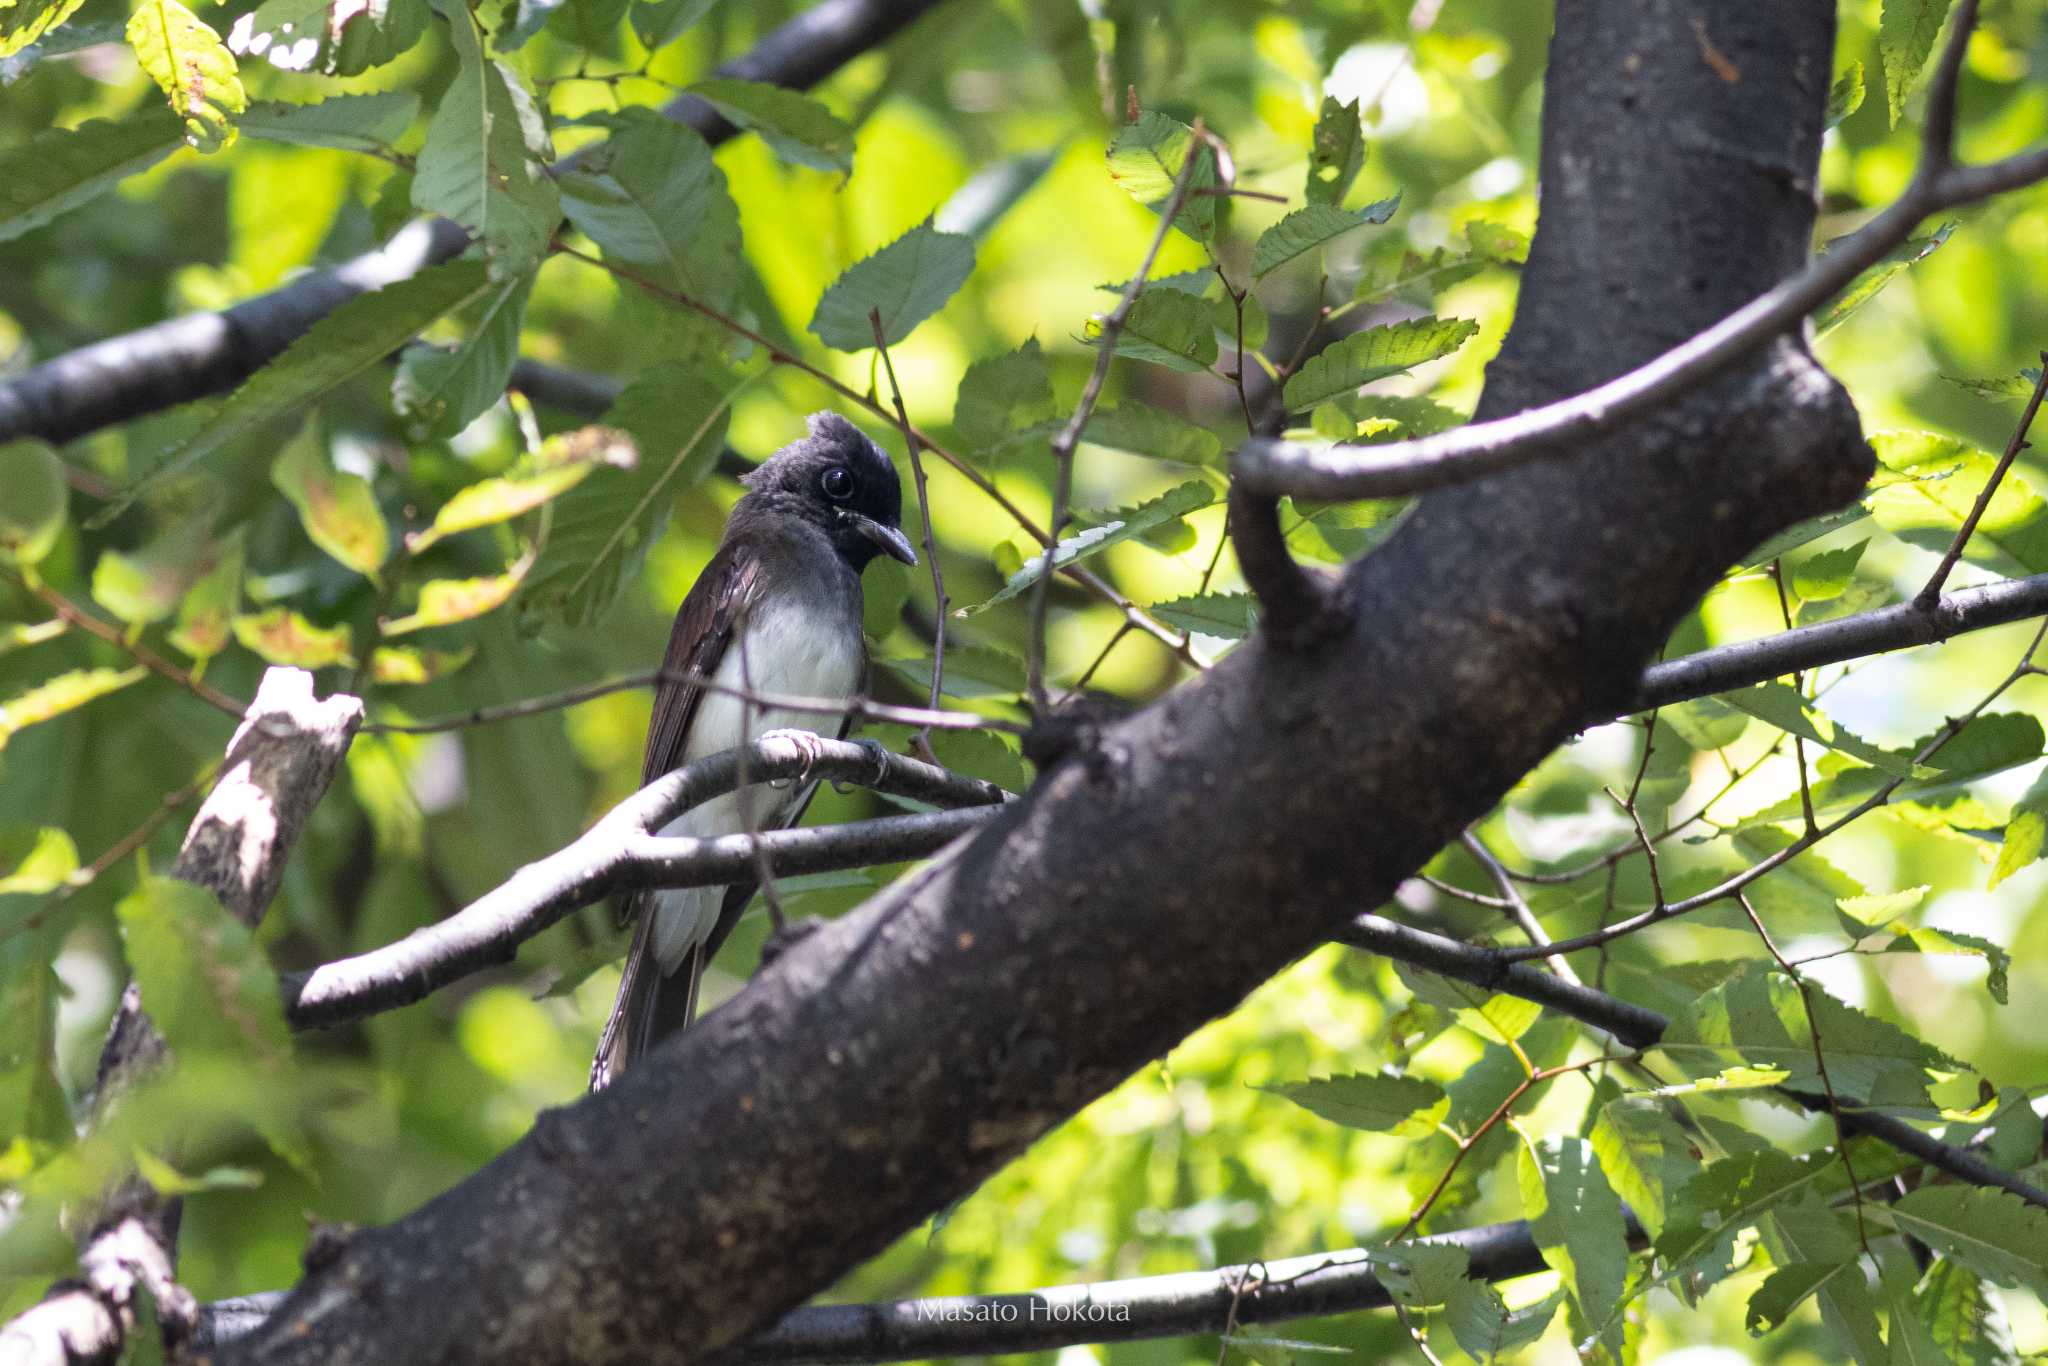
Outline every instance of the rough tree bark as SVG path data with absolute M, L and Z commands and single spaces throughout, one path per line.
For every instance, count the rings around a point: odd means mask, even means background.
M 1771 532 L 1855 496 L 1872 463 L 1847 397 L 1794 340 L 1782 340 L 1671 411 L 1567 460 L 1430 496 L 1381 550 L 1348 569 L 1350 628 L 1312 652 L 1287 654 L 1255 638 L 1215 668 L 1051 767 L 1032 792 L 950 856 L 790 950 L 728 1004 L 606 1093 L 541 1117 L 533 1133 L 478 1175 L 394 1226 L 365 1233 L 313 1273 L 265 1327 L 224 1354 L 235 1361 L 696 1360 L 751 1332 L 901 1234 L 1375 902 L 1575 729 L 1627 706 L 1647 657 L 1722 569 Z M 1491 372 L 1481 416 L 1503 414 L 1607 380 L 1716 320 L 1801 264 L 1814 226 L 1813 182 L 1833 47 L 1833 6 L 1767 0 L 1560 0 L 1546 89 L 1541 222 L 1525 274 L 1518 320 Z

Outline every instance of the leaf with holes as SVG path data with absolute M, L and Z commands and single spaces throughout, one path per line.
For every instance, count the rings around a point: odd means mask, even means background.
M 1340 204 L 1364 165 L 1366 151 L 1358 100 L 1345 103 L 1325 94 L 1313 132 L 1305 190 L 1309 203 L 1334 206 Z
M 426 31 L 429 15 L 427 0 L 264 0 L 263 4 L 238 19 L 231 28 L 228 41 L 235 54 L 261 59 L 280 70 L 349 77 L 391 61 L 414 46 Z

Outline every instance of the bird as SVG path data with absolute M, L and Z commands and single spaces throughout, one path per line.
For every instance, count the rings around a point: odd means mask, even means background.
M 882 449 L 842 415 L 823 410 L 807 418 L 807 435 L 782 448 L 741 480 L 746 490 L 730 514 L 718 549 L 686 595 L 672 628 L 649 724 L 641 781 L 649 783 L 693 760 L 747 743 L 771 730 L 793 728 L 844 738 L 852 718 L 752 703 L 741 693 L 849 702 L 865 687 L 867 651 L 863 627 L 861 572 L 879 553 L 913 566 L 918 557 L 900 527 L 901 485 L 895 469 Z M 724 886 L 635 892 L 622 910 L 636 922 L 618 993 L 592 1063 L 590 1089 L 602 1090 L 659 1040 L 689 1025 L 696 1011 L 702 974 L 758 887 L 752 879 Z M 799 820 L 816 783 L 798 783 L 777 790 L 762 784 L 703 803 L 666 824 L 659 834 L 706 837 L 786 827 Z

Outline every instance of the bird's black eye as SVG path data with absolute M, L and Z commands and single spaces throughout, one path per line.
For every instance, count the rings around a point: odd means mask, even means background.
M 827 497 L 836 502 L 844 502 L 852 496 L 855 486 L 855 478 L 845 466 L 832 466 L 825 470 L 821 477 L 821 489 Z

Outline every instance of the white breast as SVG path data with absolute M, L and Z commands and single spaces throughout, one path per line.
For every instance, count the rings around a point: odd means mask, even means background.
M 763 694 L 822 699 L 842 704 L 854 695 L 861 682 L 864 650 L 858 621 L 833 623 L 836 613 L 807 612 L 787 593 L 759 600 L 728 647 L 713 677 L 721 687 Z M 734 693 L 707 690 L 698 702 L 683 755 L 685 762 L 725 750 L 776 729 L 799 728 L 834 737 L 840 732 L 843 714 L 788 710 L 752 703 Z M 726 890 L 722 887 L 671 890 L 657 894 L 654 946 L 664 974 L 673 972 L 688 951 L 711 934 Z M 740 792 L 695 807 L 661 829 L 660 834 L 705 837 L 745 832 Z M 776 788 L 758 784 L 746 790 L 756 830 L 779 829 L 795 816 L 810 788 L 791 785 Z

